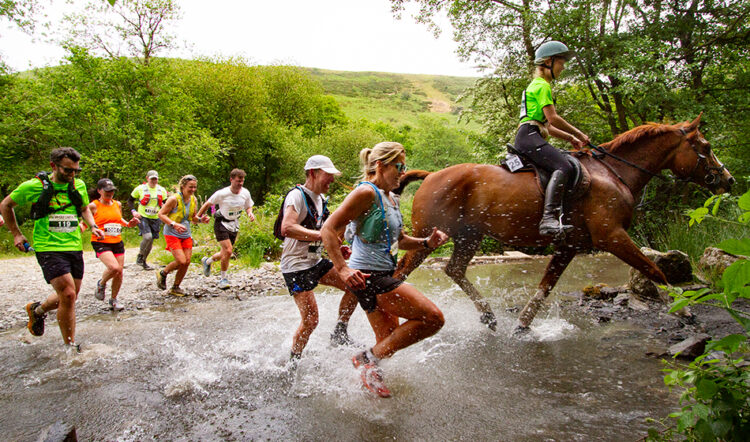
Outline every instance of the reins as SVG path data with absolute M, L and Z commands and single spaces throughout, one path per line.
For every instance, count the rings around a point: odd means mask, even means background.
M 602 160 L 604 156 L 608 156 L 612 158 L 628 165 L 636 169 L 649 175 L 664 180 L 668 179 L 662 175 L 654 173 L 638 165 L 612 153 L 601 147 L 590 142 L 589 146 L 598 153 L 592 153 L 593 157 L 598 160 Z M 616 175 L 621 182 L 626 183 L 623 179 L 611 166 L 606 163 L 602 162 L 606 167 Z

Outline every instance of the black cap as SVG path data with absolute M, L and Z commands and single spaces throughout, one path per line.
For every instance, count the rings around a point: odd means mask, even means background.
M 116 188 L 114 184 L 110 179 L 106 178 L 103 178 L 98 181 L 97 185 L 97 189 L 103 190 L 106 191 L 111 191 L 116 190 Z

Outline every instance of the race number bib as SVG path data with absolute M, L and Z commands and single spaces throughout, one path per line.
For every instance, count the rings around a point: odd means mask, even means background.
M 113 237 L 120 236 L 122 231 L 122 225 L 115 223 L 107 223 L 103 225 L 103 229 L 105 236 L 109 236 Z
M 153 216 L 158 214 L 159 210 L 160 209 L 156 206 L 147 206 L 145 207 L 144 208 L 144 212 L 146 215 Z
M 511 154 L 507 154 L 506 157 L 506 163 L 508 167 L 511 172 L 514 172 L 524 167 L 522 160 L 517 155 Z
M 71 233 L 76 231 L 79 227 L 77 215 L 73 214 L 50 214 L 48 220 L 48 231 L 56 233 Z
M 234 220 L 238 219 L 241 215 L 243 209 L 244 208 L 235 206 L 236 207 L 229 207 L 227 211 L 227 215 L 225 218 L 228 220 Z

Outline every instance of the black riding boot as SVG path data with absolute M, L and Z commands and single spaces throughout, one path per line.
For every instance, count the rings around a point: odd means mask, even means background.
M 573 229 L 573 225 L 566 225 L 562 223 L 561 214 L 562 216 L 562 201 L 564 194 L 565 177 L 561 170 L 556 170 L 551 175 L 546 189 L 544 205 L 544 212 L 539 227 L 540 234 L 547 236 L 553 236 L 562 233 L 566 233 Z

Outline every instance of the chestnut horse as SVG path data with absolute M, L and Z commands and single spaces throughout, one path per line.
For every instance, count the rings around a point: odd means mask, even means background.
M 590 189 L 576 200 L 566 203 L 565 223 L 575 226 L 563 241 L 539 235 L 538 229 L 543 207 L 543 194 L 533 172 L 510 172 L 501 166 L 478 164 L 459 164 L 433 173 L 417 170 L 409 171 L 401 181 L 400 191 L 410 182 L 424 179 L 413 200 L 412 223 L 414 236 L 427 236 L 434 226 L 443 231 L 454 240 L 454 251 L 444 271 L 473 301 L 481 316 L 481 321 L 494 330 L 496 326 L 495 316 L 487 302 L 465 276 L 467 266 L 479 247 L 483 237 L 488 236 L 508 245 L 529 246 L 543 246 L 554 242 L 554 252 L 536 292 L 521 312 L 516 332 L 527 330 L 541 305 L 565 269 L 578 252 L 595 248 L 611 253 L 658 283 L 668 283 L 662 271 L 639 250 L 627 233 L 639 195 L 650 179 L 664 169 L 669 169 L 676 177 L 694 182 L 718 194 L 729 190 L 735 180 L 713 153 L 709 144 L 698 130 L 699 116 L 693 121 L 674 125 L 650 124 L 637 127 L 602 145 L 603 157 L 595 158 L 596 154 L 581 152 L 580 161 L 590 175 Z M 430 254 L 428 249 L 409 250 L 398 264 L 395 276 L 404 279 Z

